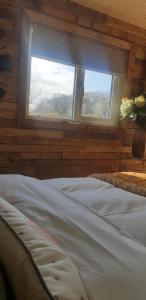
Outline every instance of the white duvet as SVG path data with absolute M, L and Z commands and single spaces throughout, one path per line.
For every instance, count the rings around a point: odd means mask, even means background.
M 64 250 L 70 257 L 76 265 L 80 272 L 90 299 L 95 300 L 146 300 L 146 198 L 116 188 L 109 184 L 94 178 L 86 178 L 39 180 L 19 175 L 0 175 L 0 196 L 16 207 L 47 231 L 54 236 Z

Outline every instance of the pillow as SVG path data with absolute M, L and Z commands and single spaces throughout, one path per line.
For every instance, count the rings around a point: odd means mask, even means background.
M 8 275 L 13 291 L 15 300 L 54 300 L 52 299 L 61 300 L 87 300 L 88 298 L 79 274 L 78 270 L 69 257 L 65 255 L 61 249 L 51 237 L 38 226 L 30 220 L 13 206 L 0 197 L 0 258 Z

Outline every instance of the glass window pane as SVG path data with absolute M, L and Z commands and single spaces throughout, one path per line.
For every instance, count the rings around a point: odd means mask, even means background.
M 52 118 L 71 119 L 72 117 L 73 98 L 74 82 L 75 68 L 72 66 L 46 60 L 38 58 L 32 57 L 31 62 L 31 78 L 30 85 L 29 108 L 29 115 L 45 117 Z
M 82 115 L 83 117 L 94 118 L 103 118 L 107 119 L 110 118 L 111 108 L 111 95 L 112 79 L 112 75 L 109 75 L 89 70 L 85 70 L 84 89 L 84 94 L 82 108 Z

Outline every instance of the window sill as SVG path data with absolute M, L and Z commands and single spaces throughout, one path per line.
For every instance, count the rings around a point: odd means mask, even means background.
M 18 121 L 18 126 L 22 128 L 33 129 L 52 130 L 63 131 L 64 133 L 64 137 L 91 138 L 97 138 L 106 139 L 104 138 L 113 139 L 121 139 L 120 136 L 122 137 L 122 134 L 124 134 L 125 130 L 119 126 L 115 126 L 103 125 L 104 126 L 89 123 L 72 121 L 60 120 L 47 121 L 41 120 L 34 118 L 25 118 L 22 123 L 22 119 L 19 123 Z

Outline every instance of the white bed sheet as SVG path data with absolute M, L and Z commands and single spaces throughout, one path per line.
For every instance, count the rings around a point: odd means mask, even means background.
M 93 300 L 146 300 L 146 198 L 122 190 L 114 187 L 110 184 L 93 178 L 86 178 L 54 179 L 41 181 L 36 179 L 19 175 L 0 175 L 0 196 L 15 206 L 57 239 L 63 249 L 71 258 L 78 268 L 85 283 L 89 297 Z

